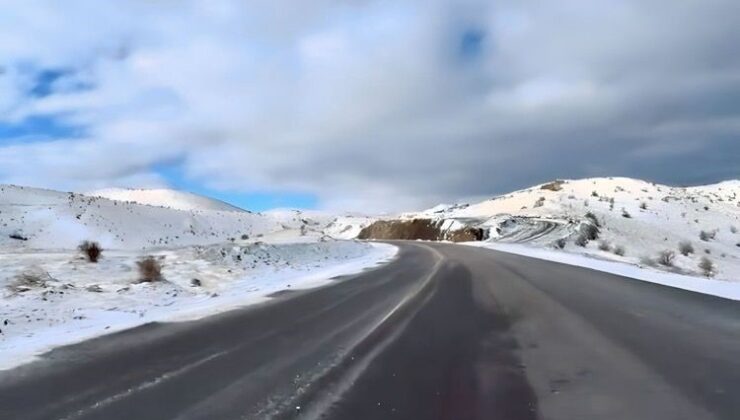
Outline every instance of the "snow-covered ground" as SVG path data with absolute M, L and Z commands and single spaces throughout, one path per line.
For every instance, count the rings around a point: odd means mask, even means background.
M 186 192 L 169 189 L 139 189 L 107 188 L 84 193 L 84 195 L 105 198 L 112 200 L 128 202 L 188 211 L 193 210 L 236 211 L 243 211 L 242 209 L 221 201 Z
M 251 213 L 208 198 L 169 190 L 108 190 L 96 192 L 95 196 L 5 185 L 0 187 L 0 355 L 0 369 L 16 366 L 51 348 L 154 321 L 174 321 L 191 319 L 266 300 L 274 292 L 321 286 L 335 277 L 357 272 L 392 259 L 397 249 L 389 245 L 335 240 L 326 230 L 336 218 L 327 214 L 289 210 L 264 213 Z M 146 256 L 153 256 L 161 265 L 162 281 L 141 283 L 137 262 Z M 82 240 L 98 241 L 104 250 L 98 263 L 89 263 L 76 248 Z
M 611 261 L 630 264 L 636 267 L 649 267 L 650 276 L 659 271 L 686 275 L 687 279 L 711 275 L 711 282 L 733 282 L 740 284 L 740 181 L 734 180 L 706 186 L 684 188 L 666 186 L 628 178 L 594 178 L 579 180 L 568 180 L 540 185 L 473 204 L 440 205 L 426 211 L 403 214 L 404 218 L 428 218 L 444 221 L 444 226 L 453 230 L 462 226 L 482 227 L 489 230 L 489 244 L 525 244 L 531 247 L 556 251 L 547 255 L 567 254 L 590 257 L 594 261 Z M 598 228 L 597 238 L 585 241 L 579 240 L 595 224 Z M 571 263 L 586 265 L 587 258 L 568 258 Z M 710 273 L 699 265 L 710 260 L 713 268 Z
M 389 245 L 342 241 L 315 243 L 279 244 L 253 243 L 201 246 L 155 250 L 148 253 L 161 260 L 163 281 L 139 284 L 136 264 L 140 253 L 129 251 L 110 251 L 96 264 L 89 263 L 72 251 L 46 251 L 0 254 L 0 282 L 2 286 L 0 350 L 0 369 L 14 366 L 55 346 L 72 343 L 103 334 L 155 321 L 173 321 L 191 319 L 263 301 L 273 292 L 314 287 L 329 283 L 332 277 L 354 273 L 387 261 L 395 255 L 396 249 Z M 36 284 L 26 285 L 24 275 L 34 279 Z

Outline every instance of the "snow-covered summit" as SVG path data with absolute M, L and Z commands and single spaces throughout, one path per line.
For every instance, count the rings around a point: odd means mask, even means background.
M 43 249 L 75 248 L 82 240 L 95 240 L 105 248 L 120 249 L 130 249 L 207 244 L 267 234 L 281 229 L 279 223 L 269 217 L 244 211 L 230 211 L 214 210 L 208 199 L 190 200 L 189 204 L 202 203 L 210 205 L 211 209 L 180 210 L 169 207 L 161 207 L 80 194 L 10 185 L 0 185 L 0 247 Z M 180 197 L 191 198 L 189 194 Z
M 163 207 L 180 210 L 240 211 L 245 210 L 219 200 L 190 193 L 171 189 L 135 189 L 113 188 L 107 188 L 84 193 L 85 195 L 106 198 L 110 200 L 129 202 L 147 205 Z

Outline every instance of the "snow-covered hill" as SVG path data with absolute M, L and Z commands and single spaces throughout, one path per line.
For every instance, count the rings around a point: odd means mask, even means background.
M 44 249 L 73 248 L 83 240 L 97 240 L 104 248 L 121 249 L 134 249 L 152 247 L 179 246 L 214 243 L 266 234 L 281 229 L 279 223 L 269 217 L 244 211 L 229 211 L 194 209 L 180 210 L 79 194 L 8 185 L 1 185 L 0 190 L 0 247 L 16 247 Z M 199 197 L 195 202 L 207 203 L 208 199 Z
M 244 211 L 244 210 L 219 200 L 214 199 L 186 192 L 169 189 L 135 189 L 110 188 L 91 191 L 84 195 L 106 198 L 111 200 L 129 202 L 186 211 L 197 210 L 224 211 Z
M 740 180 L 728 181 L 712 185 L 685 188 L 666 186 L 629 178 L 595 178 L 590 179 L 558 181 L 536 186 L 473 204 L 442 205 L 422 212 L 404 214 L 404 218 L 428 218 L 445 221 L 447 227 L 474 226 L 486 228 L 489 233 L 489 241 L 525 243 L 559 249 L 568 252 L 586 254 L 594 257 L 653 266 L 658 269 L 698 275 L 706 274 L 705 269 L 700 267 L 702 260 L 710 260 L 714 266 L 711 274 L 717 279 L 740 280 Z M 588 240 L 588 232 L 594 232 L 593 227 L 598 228 L 597 238 Z
M 198 317 L 267 299 L 273 292 L 318 286 L 329 282 L 332 277 L 359 271 L 393 257 L 396 248 L 388 245 L 334 240 L 324 233 L 336 218 L 324 213 L 287 210 L 263 213 L 251 213 L 208 198 L 166 190 L 108 190 L 95 196 L 0 184 L 0 320 L 3 324 L 0 330 L 0 370 L 28 360 L 34 355 L 54 347 L 148 322 Z M 161 272 L 157 281 L 143 283 L 139 265 L 147 256 L 158 262 Z M 76 248 L 84 240 L 98 242 L 104 249 L 97 263 L 88 262 Z

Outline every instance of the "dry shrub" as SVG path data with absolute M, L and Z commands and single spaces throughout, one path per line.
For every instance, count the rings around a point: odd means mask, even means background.
M 613 248 L 613 253 L 616 255 L 620 256 L 624 256 L 626 252 L 624 247 L 620 245 L 618 245 Z
M 153 257 L 149 256 L 137 262 L 137 264 L 140 276 L 140 282 L 151 282 L 160 281 L 163 279 L 161 273 L 161 266 L 158 260 Z
M 588 240 L 594 240 L 598 239 L 600 231 L 597 225 L 590 223 L 582 223 L 579 230 L 581 235 L 582 235 Z
M 39 268 L 35 268 L 23 272 L 17 275 L 15 278 L 7 287 L 11 292 L 19 293 L 34 289 L 47 287 L 47 283 L 53 279 L 47 272 Z
M 579 246 L 580 247 L 586 247 L 589 241 L 587 237 L 583 234 L 579 234 L 575 239 L 574 241 L 575 245 Z
M 97 263 L 99 258 L 102 252 L 102 249 L 97 242 L 93 241 L 89 241 L 85 240 L 77 247 L 83 254 L 89 262 L 93 263 Z
M 716 236 L 716 232 L 714 231 L 707 231 L 701 230 L 699 236 L 701 240 L 707 242 L 711 240 L 714 240 Z
M 715 267 L 712 261 L 707 257 L 702 257 L 699 263 L 699 267 L 705 277 L 711 277 L 714 275 L 715 271 Z
M 675 252 L 674 252 L 670 250 L 664 250 L 659 254 L 658 259 L 658 263 L 662 265 L 670 267 L 671 266 L 673 266 L 673 261 L 675 257 Z
M 602 251 L 607 251 L 607 252 L 611 250 L 611 246 L 608 241 L 603 240 L 601 241 L 600 241 L 598 245 L 598 249 Z
M 595 214 L 589 211 L 583 216 L 588 219 L 597 227 L 601 227 L 601 224 Z
M 679 251 L 682 255 L 687 256 L 694 253 L 695 251 L 692 244 L 689 241 L 679 242 L 679 248 L 678 246 Z

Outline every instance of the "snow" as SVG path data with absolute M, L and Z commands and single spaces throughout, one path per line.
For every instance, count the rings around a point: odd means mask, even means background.
M 192 210 L 233 211 L 244 211 L 244 210 L 224 202 L 190 193 L 169 189 L 138 189 L 108 188 L 85 193 L 84 195 L 105 198 L 111 200 L 135 203 L 187 211 Z
M 514 254 L 571 265 L 583 267 L 639 280 L 691 291 L 734 300 L 740 300 L 740 282 L 719 281 L 706 278 L 659 271 L 646 267 L 594 258 L 585 255 L 560 252 L 550 249 L 540 248 L 519 244 L 480 242 L 470 242 L 465 245 L 481 247 Z
M 154 321 L 178 321 L 198 318 L 226 310 L 265 301 L 275 292 L 322 286 L 332 279 L 384 263 L 395 256 L 397 249 L 390 245 L 332 239 L 331 233 L 336 217 L 318 212 L 287 210 L 263 213 L 251 213 L 208 198 L 169 190 L 102 190 L 95 196 L 0 184 L 0 355 L 0 369 L 6 369 L 32 360 L 35 356 L 53 348 Z M 141 284 L 136 263 L 146 256 L 153 256 L 162 266 L 162 281 Z M 76 248 L 82 240 L 98 241 L 104 249 L 99 263 L 87 262 Z M 347 217 L 338 226 L 348 226 L 355 231 L 364 220 Z
M 164 282 L 139 283 L 135 263 L 140 257 L 139 253 L 130 251 L 107 252 L 97 265 L 87 262 L 73 252 L 51 251 L 0 254 L 0 285 L 3 294 L 0 309 L 0 322 L 6 322 L 0 335 L 0 369 L 6 369 L 31 360 L 33 356 L 59 346 L 155 321 L 177 321 L 194 319 L 219 312 L 264 301 L 275 291 L 311 288 L 327 284 L 335 277 L 358 272 L 392 259 L 397 248 L 386 244 L 345 241 L 282 244 L 254 243 L 214 245 L 152 251 L 148 254 L 161 260 Z M 45 284 L 28 287 L 26 291 L 13 291 L 12 286 L 24 272 L 45 279 Z M 192 286 L 192 279 L 199 279 L 201 286 Z
M 639 266 L 656 259 L 663 251 L 672 251 L 676 254 L 671 267 L 654 264 L 656 268 L 671 272 L 679 271 L 695 278 L 704 274 L 698 266 L 703 257 L 711 259 L 716 268 L 711 282 L 740 282 L 740 181 L 734 180 L 711 185 L 685 188 L 667 186 L 634 179 L 613 177 L 561 181 L 555 191 L 536 186 L 472 204 L 441 205 L 422 212 L 403 214 L 405 218 L 424 217 L 444 221 L 445 226 L 456 227 L 462 225 L 482 227 L 490 231 L 489 243 L 525 243 L 533 247 L 552 249 L 555 242 L 562 239 L 565 243 L 564 249 L 554 252 L 591 257 Z M 601 226 L 598 240 L 591 241 L 583 248 L 573 243 L 583 226 L 592 222 L 584 216 L 588 213 L 594 215 Z M 684 241 L 692 244 L 694 252 L 686 256 L 678 253 L 678 245 Z M 714 234 L 714 238 L 707 241 L 699 239 L 702 231 Z M 622 257 L 613 252 L 618 246 L 625 250 Z M 609 252 L 599 250 L 600 246 L 609 247 Z
M 330 236 L 337 239 L 352 239 L 357 237 L 363 228 L 368 226 L 377 220 L 376 218 L 365 216 L 341 216 L 336 218 L 325 228 L 325 232 Z

